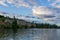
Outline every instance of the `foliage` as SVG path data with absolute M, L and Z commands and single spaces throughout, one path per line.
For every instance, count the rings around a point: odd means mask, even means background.
M 3 28 L 5 28 L 3 27 L 5 26 L 0 24 L 0 29 Z
M 12 24 L 7 25 L 9 24 L 7 22 L 6 26 L 4 25 L 0 25 L 0 28 L 4 28 L 2 27 L 9 29 L 10 28 L 16 31 L 19 27 L 20 29 L 33 28 L 58 28 L 58 26 L 54 24 L 53 25 L 45 23 L 45 24 L 42 23 L 40 24 L 32 22 L 33 23 L 27 22 L 32 25 L 30 26 L 27 25 L 29 24 L 23 25 L 20 24 L 20 25 L 17 24 L 17 20 L 14 16 L 14 18 L 9 18 L 8 16 L 8 18 L 0 15 L 0 20 L 5 21 L 7 19 L 11 20 L 9 19 L 13 20 Z M 26 21 L 20 20 L 24 22 Z M 18 18 L 18 20 L 19 20 L 19 19 Z M 37 26 L 34 26 L 35 25 Z
M 7 18 L 3 16 L 0 15 L 0 20 L 5 21 Z

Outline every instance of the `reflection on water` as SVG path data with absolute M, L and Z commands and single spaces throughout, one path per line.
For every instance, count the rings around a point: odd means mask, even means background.
M 13 33 L 12 29 L 4 29 L 1 33 L 1 29 L 0 32 L 0 40 L 60 40 L 60 29 L 37 29 L 33 28 L 35 29 L 18 29 L 17 33 Z

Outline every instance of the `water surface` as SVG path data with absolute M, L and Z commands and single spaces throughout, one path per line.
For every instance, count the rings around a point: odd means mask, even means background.
M 12 29 L 3 29 L 5 30 L 1 32 L 0 30 L 0 35 L 2 35 L 0 38 L 0 40 L 60 40 L 60 29 L 39 29 L 33 28 L 35 29 L 18 29 L 17 33 L 13 33 Z

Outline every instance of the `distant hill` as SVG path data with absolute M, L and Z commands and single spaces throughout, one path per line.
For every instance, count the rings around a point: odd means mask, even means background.
M 9 18 L 9 17 L 4 17 L 4 16 L 0 15 L 0 25 L 3 25 L 3 27 L 5 27 L 5 28 L 12 28 L 12 25 L 16 23 L 16 25 L 18 25 L 18 28 L 58 28 L 58 26 L 54 24 L 52 25 L 51 24 L 48 24 L 46 23 L 45 25 L 44 23 L 40 23 L 40 24 L 39 23 L 29 22 L 21 19 L 16 19 L 16 18 Z M 15 21 L 15 22 L 14 21 Z M 14 22 L 14 23 L 13 22 Z M 12 23 L 13 23 L 13 24 Z M 1 27 L 1 26 L 0 27 Z

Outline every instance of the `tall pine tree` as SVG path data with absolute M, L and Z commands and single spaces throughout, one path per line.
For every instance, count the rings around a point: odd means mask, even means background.
M 16 35 L 18 27 L 17 23 L 17 19 L 14 17 L 16 16 L 14 16 L 12 24 L 13 35 L 13 39 L 15 40 Z
M 16 16 L 14 16 L 12 24 L 12 28 L 14 33 L 16 33 L 18 28 L 17 21 L 18 20 L 14 17 Z

